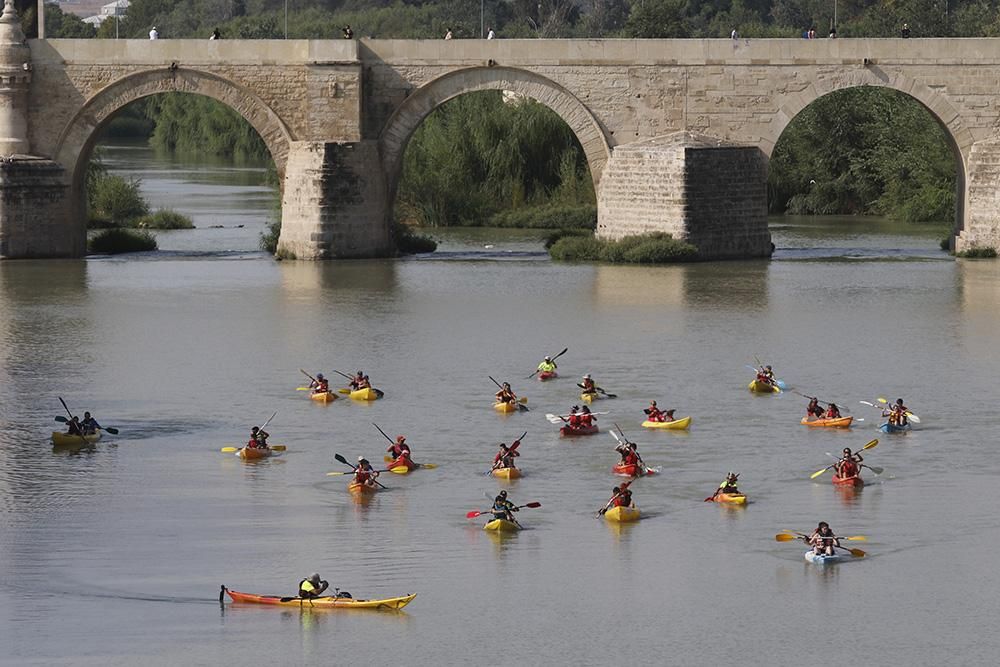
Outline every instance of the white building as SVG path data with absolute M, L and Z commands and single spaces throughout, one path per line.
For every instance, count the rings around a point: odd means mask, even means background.
M 100 7 L 100 14 L 82 19 L 84 22 L 98 27 L 105 19 L 124 16 L 130 4 L 129 0 L 115 0 Z

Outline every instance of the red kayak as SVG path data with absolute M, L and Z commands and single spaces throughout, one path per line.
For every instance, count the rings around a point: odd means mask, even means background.
M 847 477 L 841 477 L 835 473 L 832 478 L 832 484 L 843 487 L 852 487 L 859 488 L 863 486 L 864 482 L 859 475 L 855 475 Z
M 637 465 L 629 465 L 617 464 L 612 468 L 613 474 L 631 477 L 637 477 L 643 475 L 652 475 L 657 472 L 653 469 Z
M 558 373 L 554 371 L 546 371 L 538 374 L 538 381 L 545 381 L 557 378 L 558 377 Z
M 561 435 L 565 437 L 576 436 L 592 435 L 599 432 L 599 427 L 596 425 L 576 427 L 571 427 L 567 425 L 560 428 Z
M 412 472 L 418 466 L 407 457 L 400 457 L 386 464 L 386 469 L 391 470 L 398 467 L 404 467 Z

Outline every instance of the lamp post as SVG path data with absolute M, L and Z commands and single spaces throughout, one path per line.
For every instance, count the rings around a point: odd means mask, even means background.
M 38 0 L 37 7 L 38 39 L 45 39 L 45 13 L 44 4 L 45 0 Z
M 481 38 L 485 37 L 484 26 L 484 4 L 485 0 L 481 0 Z
M 288 39 L 288 0 L 284 0 L 284 39 Z

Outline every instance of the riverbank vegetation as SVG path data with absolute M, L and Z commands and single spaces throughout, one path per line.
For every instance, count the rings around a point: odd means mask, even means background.
M 588 234 L 573 233 L 566 235 L 560 235 L 548 248 L 552 259 L 566 261 L 592 261 L 614 263 L 657 264 L 696 261 L 698 252 L 696 247 L 688 243 L 674 239 L 670 234 L 656 233 L 628 236 L 618 240 L 608 240 L 600 239 Z
M 157 243 L 155 238 L 149 231 L 118 228 L 112 228 L 99 231 L 88 239 L 88 252 L 95 254 L 117 254 L 135 252 L 151 251 L 157 249 Z

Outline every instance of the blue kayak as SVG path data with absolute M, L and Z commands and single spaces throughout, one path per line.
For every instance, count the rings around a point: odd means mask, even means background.
M 825 554 L 817 554 L 812 550 L 805 552 L 804 556 L 807 562 L 822 565 L 829 563 L 833 563 L 842 560 L 842 555 L 835 553 L 831 555 Z
M 906 431 L 910 429 L 910 425 L 908 424 L 902 426 L 893 424 L 887 422 L 882 424 L 878 427 L 881 432 L 888 433 L 895 433 L 902 432 Z

